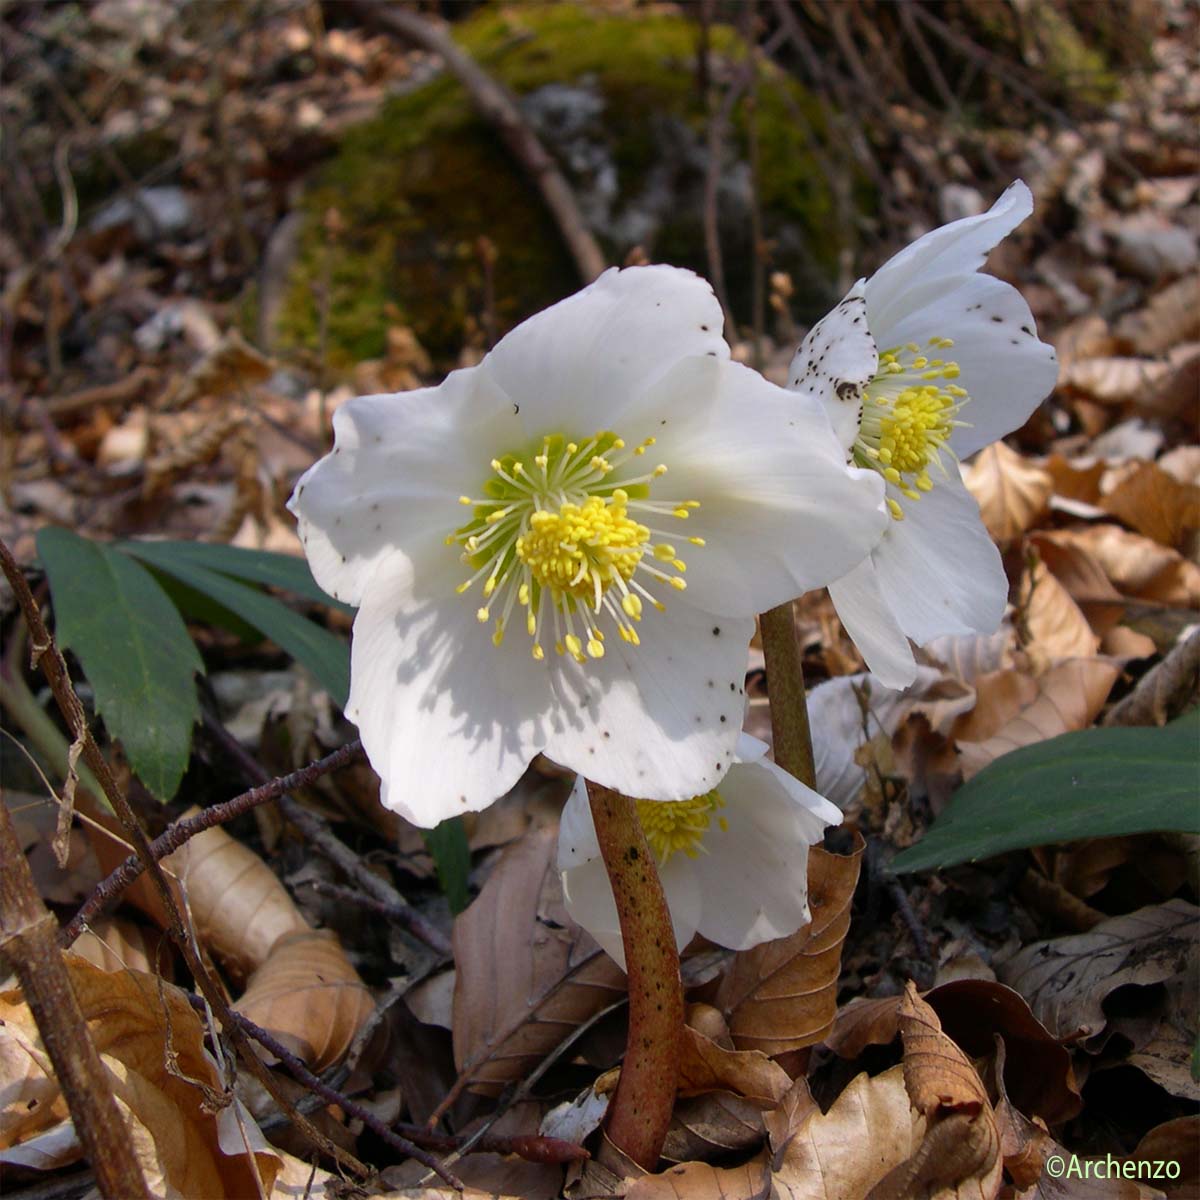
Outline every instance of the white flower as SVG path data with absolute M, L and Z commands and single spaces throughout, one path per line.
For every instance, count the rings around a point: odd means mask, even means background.
M 821 841 L 826 826 L 841 824 L 839 809 L 764 757 L 767 745 L 743 733 L 737 743 L 737 760 L 718 788 L 689 800 L 672 802 L 638 801 L 638 814 L 657 863 L 680 951 L 697 932 L 719 945 L 739 950 L 794 933 L 810 919 L 807 897 L 808 846 Z M 584 780 L 579 777 L 563 811 L 557 857 L 567 910 L 624 969 L 625 961 L 614 898 L 596 838 Z
M 681 269 L 650 267 L 607 272 L 593 284 L 514 329 L 477 367 L 452 373 L 438 388 L 351 400 L 334 415 L 335 448 L 302 477 L 290 502 L 314 576 L 329 593 L 356 606 L 348 709 L 381 782 L 383 802 L 421 826 L 486 806 L 509 789 L 538 752 L 625 794 L 667 800 L 702 793 L 717 784 L 732 760 L 743 708 L 742 685 L 755 613 L 843 575 L 869 551 L 887 522 L 873 473 L 851 471 L 818 403 L 803 403 L 729 359 L 719 307 L 707 283 Z
M 1058 370 L 1053 348 L 1039 341 L 1028 305 L 1014 287 L 978 271 L 991 250 L 1033 211 L 1030 190 L 1020 181 L 1012 184 L 987 213 L 954 222 L 929 233 L 889 260 L 870 280 L 857 282 L 838 307 L 811 330 L 792 361 L 788 383 L 822 399 L 851 463 L 875 469 L 885 478 L 892 523 L 869 557 L 829 588 L 838 614 L 874 674 L 888 687 L 902 688 L 914 681 L 916 668 L 908 638 L 922 645 L 938 635 L 994 631 L 1003 615 L 1008 587 L 998 552 L 983 527 L 976 504 L 962 484 L 956 462 L 1019 427 L 1054 386 Z

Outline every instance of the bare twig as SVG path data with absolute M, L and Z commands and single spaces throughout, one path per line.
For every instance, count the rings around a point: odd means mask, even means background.
M 447 31 L 408 9 L 358 0 L 351 0 L 350 6 L 366 23 L 380 26 L 440 56 L 467 91 L 479 114 L 495 127 L 510 152 L 535 181 L 585 283 L 601 274 L 607 265 L 601 249 L 588 228 L 572 189 L 506 89 L 460 48 Z
M 156 861 L 172 853 L 192 837 L 271 800 L 294 788 L 308 785 L 320 776 L 338 769 L 354 759 L 361 751 L 361 742 L 355 740 L 329 755 L 287 775 L 273 779 L 230 800 L 213 806 L 193 817 L 177 821 L 150 844 L 150 851 Z M 110 907 L 145 870 L 142 860 L 133 853 L 98 885 L 59 935 L 60 944 L 65 948 L 71 945 L 91 921 Z
M 0 801 L 0 946 L 16 971 L 74 1123 L 103 1195 L 115 1198 L 150 1196 L 131 1142 L 129 1128 L 121 1116 L 112 1093 L 110 1078 L 98 1055 L 54 937 L 56 921 L 40 901 L 29 866 L 18 841 L 6 806 Z

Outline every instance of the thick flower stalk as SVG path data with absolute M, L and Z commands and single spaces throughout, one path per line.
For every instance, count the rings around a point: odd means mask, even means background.
M 888 522 L 881 505 L 883 481 L 874 471 L 850 469 L 819 403 L 797 399 L 729 358 L 719 306 L 705 281 L 668 266 L 615 270 L 510 332 L 477 367 L 454 372 L 438 387 L 351 400 L 334 415 L 335 448 L 300 478 L 290 503 L 316 580 L 332 595 L 357 607 L 347 716 L 357 724 L 387 805 L 422 826 L 487 805 L 508 790 L 539 751 L 615 792 L 659 801 L 699 795 L 718 785 L 732 761 L 743 708 L 743 678 L 755 613 L 845 574 L 866 556 Z
M 918 239 L 851 291 L 805 338 L 789 368 L 789 386 L 821 399 L 851 464 L 875 472 L 885 483 L 891 523 L 873 552 L 829 589 L 839 615 L 873 673 L 888 687 L 905 688 L 915 679 L 916 666 L 909 639 L 921 645 L 940 635 L 994 631 L 1003 615 L 1008 591 L 1000 556 L 982 524 L 977 505 L 962 484 L 957 462 L 1019 427 L 1054 386 L 1058 369 L 1053 348 L 1039 340 L 1028 304 L 1012 286 L 979 272 L 989 252 L 1033 211 L 1032 197 L 1024 182 L 1013 183 L 987 213 L 953 222 Z
M 644 800 L 637 803 L 638 816 L 655 859 L 670 912 L 677 948 L 682 949 L 697 932 L 718 944 L 738 951 L 793 933 L 809 920 L 807 897 L 807 847 L 821 841 L 825 827 L 841 823 L 841 810 L 765 758 L 767 746 L 744 733 L 738 740 L 737 762 L 717 788 L 684 801 L 658 803 Z M 568 911 L 623 968 L 627 960 L 612 889 L 604 865 L 584 782 L 579 779 L 568 800 L 561 823 L 557 860 Z

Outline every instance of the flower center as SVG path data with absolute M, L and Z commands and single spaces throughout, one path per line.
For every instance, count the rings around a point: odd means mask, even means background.
M 710 826 L 713 813 L 723 808 L 725 804 L 718 791 L 714 790 L 685 801 L 636 801 L 637 814 L 649 845 L 661 865 L 666 863 L 673 854 L 683 852 L 688 858 L 695 858 L 703 849 L 702 841 Z M 726 817 L 717 815 L 719 828 L 725 832 L 728 828 Z
M 878 372 L 865 389 L 861 424 L 852 450 L 855 464 L 877 470 L 902 495 L 913 502 L 934 486 L 927 469 L 933 462 L 944 475 L 946 469 L 940 454 L 944 450 L 953 457 L 948 441 L 954 428 L 962 424 L 954 417 L 970 398 L 967 391 L 953 382 L 960 374 L 958 363 L 929 355 L 953 348 L 952 339 L 933 336 L 925 353 L 915 342 L 880 353 Z M 904 515 L 900 501 L 891 495 L 886 501 L 892 516 L 899 521 Z
M 666 587 L 683 591 L 686 566 L 672 543 L 653 539 L 671 536 L 646 523 L 665 518 L 686 519 L 699 502 L 650 501 L 650 484 L 668 471 L 661 463 L 648 472 L 640 471 L 640 460 L 656 440 L 650 437 L 630 451 L 616 434 L 602 431 L 589 439 L 569 440 L 558 434 L 545 436 L 532 454 L 494 459 L 482 500 L 461 496 L 460 503 L 474 508 L 472 519 L 445 539 L 463 548 L 462 559 L 474 572 L 457 590 L 462 594 L 481 578 L 484 603 L 477 611 L 478 620 L 487 623 L 497 609 L 493 641 L 500 646 L 514 607 L 522 607 L 535 660 L 545 659 L 541 642 L 547 608 L 553 625 L 555 650 L 580 662 L 604 656 L 603 620 L 614 625 L 622 639 L 635 646 L 641 641 L 635 626 L 641 620 L 644 602 L 663 612 L 666 607 L 651 589 Z M 703 538 L 687 537 L 689 544 L 703 546 Z

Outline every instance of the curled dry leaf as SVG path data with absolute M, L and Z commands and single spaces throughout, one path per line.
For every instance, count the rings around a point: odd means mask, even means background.
M 724 1048 L 689 1026 L 685 1026 L 678 1089 L 681 1097 L 721 1090 L 730 1091 L 763 1109 L 774 1109 L 793 1085 L 791 1077 L 774 1061 L 758 1050 L 733 1050 Z
M 736 954 L 719 987 L 715 1003 L 725 1014 L 735 1045 L 742 1050 L 756 1049 L 773 1056 L 820 1042 L 832 1026 L 836 1011 L 836 987 L 840 969 L 842 945 L 849 925 L 850 908 L 866 843 L 856 834 L 856 846 L 850 855 L 835 855 L 815 846 L 809 852 L 808 879 L 811 921 L 794 934 Z
M 760 1108 L 748 1100 L 727 1092 L 719 1091 L 677 1101 L 661 1155 L 667 1162 L 684 1163 L 699 1160 L 707 1161 L 757 1151 L 764 1141 L 764 1116 Z
M 1059 387 L 1080 392 L 1094 400 L 1104 404 L 1121 404 L 1127 402 L 1136 402 L 1150 393 L 1156 384 L 1172 370 L 1168 363 L 1148 359 L 1113 356 L 1078 360 L 1059 372 Z
M 1059 531 L 1042 535 L 1063 543 L 1074 543 L 1083 547 L 1099 562 L 1114 585 L 1125 595 L 1186 608 L 1200 608 L 1200 567 L 1178 553 L 1143 536 L 1126 531 L 1117 526 L 1106 524 L 1079 530 Z
M 1026 569 L 1020 590 L 1023 603 L 1021 616 L 1026 636 L 1024 647 L 1037 674 L 1057 660 L 1073 658 L 1088 658 L 1096 654 L 1100 644 L 1087 619 L 1064 585 L 1039 557 Z
M 239 983 L 266 961 L 275 943 L 285 934 L 310 930 L 285 888 L 261 858 L 217 826 L 198 834 L 162 861 L 183 888 L 199 939 Z M 189 809 L 185 816 L 194 815 L 199 809 Z
M 1104 460 L 1092 459 L 1086 462 L 1070 461 L 1056 453 L 1049 456 L 1044 465 L 1052 480 L 1052 494 L 1057 497 L 1095 505 L 1100 496 L 1100 481 L 1108 468 Z
M 1104 922 L 1087 933 L 1030 944 L 1000 968 L 1001 979 L 1027 998 L 1036 1016 L 1060 1039 L 1093 1038 L 1103 1032 L 1109 1019 L 1102 1008 L 1106 996 L 1124 985 L 1155 986 L 1196 968 L 1198 950 L 1195 935 L 1200 908 L 1176 898 L 1160 906 L 1151 906 Z
M 1141 354 L 1160 354 L 1176 345 L 1200 337 L 1200 274 L 1193 274 L 1179 279 L 1155 294 L 1145 307 L 1121 318 L 1116 329 L 1118 336 L 1132 344 L 1134 350 Z
M 1186 537 L 1200 526 L 1200 487 L 1180 481 L 1154 463 L 1143 463 L 1100 501 L 1100 506 L 1127 525 L 1162 545 L 1182 549 Z
M 169 954 L 160 953 L 164 948 L 162 935 L 124 918 L 102 916 L 92 922 L 74 944 L 73 952 L 105 971 L 115 972 L 124 969 L 143 971 L 152 974 L 170 974 L 164 969 L 170 966 Z
M 996 442 L 978 453 L 964 472 L 964 481 L 979 505 L 984 524 L 994 539 L 1004 541 L 1017 536 L 1029 529 L 1043 512 L 1054 489 L 1054 479 L 1046 467 L 1024 458 L 1002 442 Z
M 95 1046 L 112 1075 L 114 1092 L 129 1121 L 135 1152 L 155 1195 L 209 1196 L 270 1194 L 279 1161 L 261 1137 L 250 1116 L 226 1095 L 216 1067 L 204 1048 L 201 1022 L 180 990 L 153 976 L 131 971 L 105 972 L 71 953 L 63 958 Z M 51 1081 L 51 1066 L 31 1014 L 19 990 L 0 993 L 0 1022 Z M 45 1107 L 54 1112 L 57 1098 Z M 74 1158 L 83 1153 L 76 1144 Z
M 268 958 L 250 978 L 246 991 L 234 1007 L 250 1020 L 268 1030 L 317 1072 L 341 1060 L 358 1032 L 374 1011 L 374 1000 L 347 958 L 334 934 L 305 927 L 278 938 Z
M 661 1174 L 651 1174 L 636 1180 L 625 1193 L 625 1200 L 745 1200 L 749 1197 L 770 1195 L 770 1168 L 764 1155 L 760 1154 L 749 1162 L 733 1167 L 715 1167 L 703 1162 L 691 1162 L 673 1167 Z
M 978 742 L 959 741 L 959 754 L 964 776 L 968 780 L 994 759 L 1019 747 L 1033 744 L 1062 733 L 1085 728 L 1091 724 L 1107 697 L 1119 673 L 1117 665 L 1097 659 L 1072 659 L 1054 665 L 1037 680 L 1037 694 L 986 740 Z
M 497 1094 L 507 1082 L 520 1078 L 579 1025 L 621 998 L 625 991 L 625 974 L 565 912 L 555 860 L 557 829 L 550 827 L 532 830 L 506 850 L 476 900 L 456 919 L 453 938 L 457 969 L 454 994 L 453 1037 L 455 1063 L 462 1075 L 471 1077 L 473 1090 Z
M 1126 610 L 1121 595 L 1112 584 L 1099 561 L 1078 543 L 1061 541 L 1035 533 L 1027 541 L 1034 548 L 1041 563 L 1062 586 L 1083 615 L 1094 634 L 1101 636 L 1118 623 Z M 1031 603 L 1027 621 L 1033 616 Z

